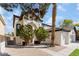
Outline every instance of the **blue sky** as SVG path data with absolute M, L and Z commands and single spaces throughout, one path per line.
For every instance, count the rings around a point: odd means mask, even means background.
M 66 4 L 57 4 L 57 11 L 56 22 L 56 26 L 60 26 L 58 25 L 65 19 L 70 19 L 74 21 L 75 23 L 78 22 L 79 22 L 79 4 L 74 4 L 70 3 L 72 4 L 68 4 L 64 3 Z M 12 29 L 13 24 L 12 26 L 13 22 L 13 14 L 18 15 L 20 15 L 21 11 L 20 7 L 18 5 L 18 8 L 14 8 L 13 12 L 8 12 L 1 7 L 0 8 L 0 14 L 4 16 L 5 17 L 6 27 L 6 33 L 10 32 L 14 29 Z M 51 3 L 47 11 L 47 12 L 44 17 L 43 19 L 43 23 L 45 23 L 51 25 L 52 21 L 52 12 L 51 14 L 52 10 L 52 6 L 53 6 Z
M 75 4 L 74 2 L 74 4 L 70 3 L 71 4 L 64 3 L 66 4 L 57 4 L 57 10 L 56 23 L 57 28 L 61 22 L 65 19 L 69 19 L 73 20 L 74 23 L 78 23 L 79 21 L 79 4 Z M 52 6 L 54 5 L 50 5 L 49 9 L 48 10 L 48 11 L 44 17 L 44 23 L 51 25 L 52 21 L 52 17 L 51 19 L 52 13 L 51 14 L 52 10 Z
M 6 33 L 12 32 L 13 30 L 13 14 L 20 16 L 21 12 L 21 10 L 19 6 L 18 7 L 13 9 L 13 12 L 9 12 L 5 10 L 1 7 L 0 8 L 0 13 L 3 17 L 4 15 L 4 19 L 6 24 Z

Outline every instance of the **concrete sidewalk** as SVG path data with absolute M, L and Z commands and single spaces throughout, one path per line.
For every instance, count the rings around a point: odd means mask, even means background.
M 57 51 L 57 48 L 59 48 L 59 45 L 58 47 L 54 47 L 46 49 L 40 49 L 40 50 L 45 52 L 51 55 L 56 56 L 68 56 L 71 52 L 77 48 L 79 48 L 79 43 L 73 43 L 67 46 L 63 46 L 66 48 L 61 48 L 61 50 Z M 56 50 L 55 51 L 55 49 L 56 49 Z

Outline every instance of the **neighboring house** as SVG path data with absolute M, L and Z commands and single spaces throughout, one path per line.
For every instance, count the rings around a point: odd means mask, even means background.
M 56 29 L 55 36 L 55 41 L 54 41 L 56 45 L 58 45 L 62 46 L 70 44 L 71 42 L 75 42 L 76 40 L 76 35 L 74 29 L 69 30 L 65 29 L 58 29 L 57 31 Z
M 75 28 L 71 27 L 64 27 L 62 28 L 56 28 L 55 33 L 55 38 L 54 43 L 57 45 L 63 46 L 71 43 L 72 42 L 76 42 L 76 35 Z M 50 45 L 51 41 L 51 37 L 52 31 L 52 26 L 51 25 L 43 24 L 42 25 L 48 32 L 49 30 L 49 36 L 46 40 L 45 43 L 49 43 Z
M 76 42 L 76 33 L 74 28 L 66 28 L 66 26 L 63 30 L 63 28 L 56 28 L 55 33 L 55 40 L 54 41 L 55 45 L 63 46 L 71 44 L 72 42 Z M 44 43 L 46 43 L 50 44 L 51 42 L 51 38 L 52 30 L 52 26 L 45 24 L 43 24 L 43 26 L 48 32 L 49 30 L 49 36 Z
M 0 53 L 4 53 L 5 47 L 5 25 L 4 18 L 1 14 L 0 17 Z

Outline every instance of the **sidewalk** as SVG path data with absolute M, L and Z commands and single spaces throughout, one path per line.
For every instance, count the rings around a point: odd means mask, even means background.
M 68 56 L 71 52 L 77 48 L 79 48 L 79 43 L 73 43 L 67 46 L 64 46 L 67 48 L 64 48 L 58 51 L 56 51 L 54 50 L 58 48 L 56 47 L 52 47 L 52 50 L 51 48 L 45 49 L 40 49 L 40 50 L 45 52 L 51 55 L 56 56 Z M 59 46 L 58 47 L 59 49 Z

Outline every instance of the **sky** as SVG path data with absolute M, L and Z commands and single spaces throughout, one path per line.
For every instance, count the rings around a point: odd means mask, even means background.
M 56 26 L 58 27 L 60 23 L 61 25 L 61 22 L 65 19 L 70 19 L 74 21 L 74 23 L 78 23 L 79 21 L 79 4 L 73 3 L 75 4 L 71 3 L 72 4 L 64 3 L 66 4 L 62 3 L 64 4 L 57 4 L 57 9 L 56 22 Z M 0 8 L 0 14 L 6 18 L 4 19 L 6 24 L 6 33 L 14 31 L 13 30 L 13 14 L 20 16 L 18 15 L 20 15 L 22 10 L 21 9 L 19 6 L 18 7 L 13 9 L 13 12 L 8 12 L 1 7 Z M 52 24 L 52 12 L 51 14 L 53 5 L 51 3 L 46 13 L 43 18 L 43 23 L 50 25 Z
M 13 9 L 13 12 L 9 12 L 7 11 L 1 7 L 0 8 L 0 13 L 4 18 L 4 20 L 6 24 L 6 27 L 5 25 L 6 29 L 5 32 L 8 33 L 12 32 L 13 30 L 13 16 L 14 14 L 20 16 L 22 10 L 21 10 L 19 6 L 18 7 Z
M 69 4 L 65 3 L 66 4 L 62 3 L 64 4 L 57 4 L 57 9 L 56 22 L 56 26 L 58 27 L 61 23 L 61 21 L 62 23 L 64 19 L 68 19 L 73 20 L 74 23 L 78 23 L 79 21 L 79 4 L 74 4 L 76 3 L 72 4 L 73 3 Z M 51 25 L 52 23 L 52 12 L 51 14 L 52 10 L 52 6 L 54 5 L 50 5 L 48 11 L 44 17 L 44 23 Z

